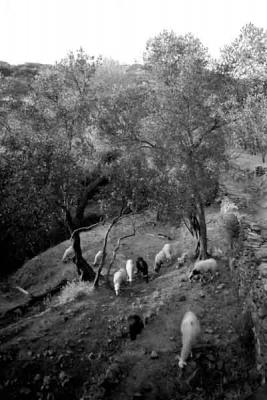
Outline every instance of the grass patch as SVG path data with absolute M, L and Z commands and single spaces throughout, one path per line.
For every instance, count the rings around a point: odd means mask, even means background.
M 93 291 L 93 284 L 91 283 L 86 282 L 82 281 L 74 281 L 67 283 L 67 285 L 62 289 L 58 298 L 59 304 L 64 304 L 70 302 L 74 300 L 81 300 L 91 295 Z

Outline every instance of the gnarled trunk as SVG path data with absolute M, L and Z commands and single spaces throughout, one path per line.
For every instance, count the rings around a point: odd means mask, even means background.
M 198 205 L 198 211 L 199 229 L 200 227 L 199 236 L 199 254 L 198 258 L 201 259 L 206 259 L 207 257 L 207 233 L 205 215 L 205 211 L 202 203 L 200 200 L 200 202 Z
M 73 242 L 73 247 L 75 254 L 74 261 L 76 265 L 78 273 L 81 277 L 82 280 L 87 281 L 94 281 L 96 275 L 93 269 L 92 268 L 86 261 L 82 256 L 82 252 L 81 250 L 79 232 L 75 232 L 72 238 Z

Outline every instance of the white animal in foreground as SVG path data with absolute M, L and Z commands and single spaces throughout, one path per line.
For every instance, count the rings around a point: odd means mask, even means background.
M 100 264 L 103 254 L 103 251 L 101 250 L 99 250 L 95 256 L 93 266 L 96 266 Z
M 62 262 L 66 263 L 72 259 L 75 255 L 75 253 L 72 245 L 68 247 L 65 251 L 62 258 Z
M 200 325 L 199 321 L 197 317 L 193 312 L 189 311 L 187 312 L 186 312 L 183 318 L 181 325 L 182 343 L 182 347 L 181 354 L 179 358 L 179 367 L 182 368 L 187 365 L 186 361 L 190 353 L 191 353 L 192 347 L 195 343 L 201 332 Z
M 114 273 L 113 281 L 114 285 L 114 289 L 116 294 L 116 296 L 118 296 L 120 289 L 121 285 L 125 282 L 127 282 L 127 273 L 125 269 L 123 268 L 120 269 Z
M 216 271 L 218 267 L 216 260 L 212 258 L 209 258 L 209 259 L 197 261 L 194 266 L 189 278 L 190 279 L 195 275 L 207 272 L 216 272 Z
M 128 259 L 126 263 L 126 270 L 128 278 L 129 283 L 131 284 L 133 280 L 134 268 L 134 261 L 132 259 Z

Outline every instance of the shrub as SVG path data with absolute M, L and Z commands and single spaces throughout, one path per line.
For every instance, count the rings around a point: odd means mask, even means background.
M 93 285 L 90 283 L 82 281 L 71 281 L 73 282 L 68 282 L 66 286 L 62 289 L 58 299 L 60 304 L 64 304 L 71 301 L 76 300 L 80 300 L 90 295 L 91 295 L 93 289 Z

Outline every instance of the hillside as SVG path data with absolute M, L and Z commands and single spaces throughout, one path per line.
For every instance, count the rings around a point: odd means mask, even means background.
M 127 259 L 142 256 L 148 261 L 150 278 L 148 284 L 136 278 L 132 286 L 124 287 L 120 296 L 116 297 L 113 290 L 102 286 L 96 291 L 88 289 L 87 294 L 81 294 L 74 301 L 64 302 L 62 295 L 51 298 L 24 313 L 18 307 L 16 315 L 8 316 L 7 310 L 24 302 L 26 297 L 13 288 L 18 285 L 36 295 L 66 279 L 75 279 L 76 273 L 73 263 L 63 264 L 60 259 L 69 242 L 64 242 L 29 261 L 1 288 L 1 373 L 0 392 L 4 399 L 113 399 L 119 400 L 136 399 L 242 399 L 259 385 L 259 379 L 249 341 L 242 333 L 241 305 L 237 300 L 235 283 L 232 278 L 226 256 L 227 243 L 220 221 L 218 204 L 207 209 L 209 247 L 218 247 L 224 252 L 219 261 L 219 274 L 212 280 L 191 283 L 187 278 L 189 266 L 178 268 L 176 262 L 161 269 L 159 276 L 153 272 L 153 263 L 155 255 L 167 240 L 162 234 L 180 242 L 181 252 L 192 248 L 194 244 L 185 227 L 174 227 L 169 225 L 155 224 L 154 216 L 149 212 L 135 216 L 137 234 L 125 241 L 119 251 Z M 230 173 L 223 181 L 229 195 L 239 206 L 239 210 L 249 225 L 256 222 L 261 228 L 261 245 L 263 249 L 267 233 L 265 177 L 259 178 L 245 173 L 245 169 L 254 170 L 255 165 L 260 165 L 258 158 L 250 156 L 250 165 L 241 158 L 237 161 L 242 168 Z M 177 357 L 181 349 L 180 323 L 184 312 L 190 308 L 199 316 L 202 330 L 201 338 L 183 374 L 179 371 Z M 80 235 L 84 257 L 90 262 L 100 247 L 107 227 L 100 226 L 96 230 Z M 143 331 L 134 342 L 128 338 L 127 317 L 131 314 L 139 314 L 146 323 Z M 114 229 L 108 249 L 109 253 L 120 236 L 131 231 L 131 222 L 129 217 Z M 246 242 L 245 247 L 250 248 L 250 243 Z
M 17 77 L 26 78 L 31 78 L 36 75 L 39 71 L 46 67 L 47 67 L 47 65 L 38 63 L 28 63 L 17 65 L 12 65 L 6 62 L 2 61 L 0 61 L 0 73 L 5 77 L 14 77 L 19 78 Z

